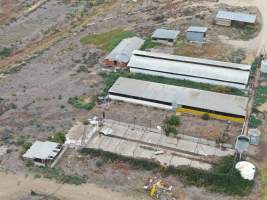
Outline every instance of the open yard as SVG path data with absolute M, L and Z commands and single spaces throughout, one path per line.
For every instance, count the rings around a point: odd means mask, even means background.
M 236 27 L 224 29 L 213 24 L 212 20 L 218 8 L 225 8 L 251 11 L 258 14 L 259 10 L 248 3 L 242 7 L 238 4 L 232 6 L 211 0 L 174 1 L 170 0 L 153 1 L 153 0 L 135 2 L 122 0 L 100 1 L 47 0 L 40 5 L 36 4 L 42 1 L 8 0 L 0 0 L 0 141 L 1 146 L 7 148 L 6 153 L 0 155 L 0 168 L 7 169 L 18 174 L 4 173 L 0 172 L 0 179 L 6 181 L 0 181 L 0 199 L 11 200 L 39 200 L 44 197 L 49 200 L 78 200 L 87 198 L 101 200 L 111 199 L 121 200 L 149 199 L 143 189 L 144 178 L 148 176 L 162 176 L 152 171 L 131 169 L 127 164 L 120 162 L 107 162 L 98 167 L 100 158 L 81 155 L 77 150 L 68 150 L 54 172 L 44 172 L 50 175 L 63 175 L 68 180 L 80 181 L 79 177 L 86 177 L 86 183 L 78 186 L 71 185 L 42 178 L 29 169 L 21 159 L 21 148 L 18 144 L 18 139 L 22 138 L 27 142 L 38 140 L 47 140 L 50 135 L 57 132 L 65 133 L 78 121 L 83 121 L 94 116 L 101 116 L 104 110 L 107 118 L 155 129 L 172 112 L 117 102 L 108 104 L 96 104 L 96 96 L 107 93 L 107 85 L 104 78 L 100 74 L 107 70 L 102 68 L 97 62 L 116 46 L 121 39 L 135 35 L 147 40 L 144 49 L 155 51 L 164 51 L 175 54 L 217 59 L 225 61 L 238 62 L 243 62 L 248 55 L 255 53 L 257 44 L 249 45 L 243 43 L 258 35 L 261 28 L 262 18 L 259 14 L 257 25 L 253 27 Z M 223 134 L 226 143 L 233 144 L 236 137 L 241 131 L 241 125 L 217 120 L 204 120 L 199 117 L 188 115 L 180 115 L 181 124 L 177 128 L 178 134 L 203 138 L 215 141 L 221 141 Z M 201 46 L 188 43 L 181 39 L 172 47 L 152 43 L 149 39 L 154 29 L 163 27 L 170 28 L 180 27 L 182 37 L 184 37 L 186 28 L 190 25 L 204 25 L 209 27 L 207 39 L 208 43 Z M 180 199 L 187 200 L 255 200 L 259 194 L 260 181 L 256 180 L 256 185 L 251 194 L 245 197 L 230 196 L 206 191 L 203 187 L 188 186 L 179 181 L 175 176 L 164 177 L 179 191 Z M 175 81 L 174 85 L 183 85 L 189 87 L 200 87 L 204 89 L 240 95 L 246 95 L 242 91 L 225 88 L 216 88 L 205 85 L 190 85 L 193 83 Z M 259 94 L 256 102 L 257 106 L 265 101 L 265 97 Z M 229 42 L 234 39 L 238 40 L 238 44 Z M 129 147 L 125 143 L 124 148 Z

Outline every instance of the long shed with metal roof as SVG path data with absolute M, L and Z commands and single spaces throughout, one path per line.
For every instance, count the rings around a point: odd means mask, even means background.
M 127 38 L 122 40 L 105 58 L 102 62 L 102 63 L 104 66 L 115 67 L 126 67 L 134 50 L 136 50 L 140 49 L 143 45 L 145 41 L 143 39 L 136 37 L 130 37 L 132 38 Z
M 216 24 L 221 25 L 227 26 L 231 26 L 232 22 L 245 23 L 254 24 L 256 21 L 257 16 L 255 15 L 244 13 L 238 12 L 234 12 L 222 10 L 219 10 L 215 18 Z
M 248 98 L 246 97 L 232 95 L 213 92 L 183 87 L 139 80 L 120 77 L 114 84 L 110 89 L 108 95 L 111 100 L 117 100 L 124 101 L 130 103 L 138 104 L 155 107 L 163 109 L 176 110 L 179 112 L 203 113 L 208 112 L 216 118 L 230 120 L 242 122 L 247 114 L 246 109 L 247 111 Z
M 251 67 L 250 65 L 231 63 L 204 59 L 187 57 L 167 54 L 153 52 L 139 51 L 134 51 L 129 63 L 128 62 L 128 66 L 131 72 L 135 73 L 139 73 L 152 75 L 157 76 L 161 76 L 169 78 L 179 79 L 211 84 L 224 86 L 233 87 L 241 89 L 245 89 L 248 83 L 250 74 Z

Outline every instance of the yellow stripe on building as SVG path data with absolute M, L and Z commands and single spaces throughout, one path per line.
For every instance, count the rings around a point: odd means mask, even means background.
M 244 123 L 245 118 L 239 117 L 232 117 L 219 114 L 209 113 L 208 113 L 211 118 L 222 120 L 231 121 L 240 123 Z M 177 108 L 176 111 L 176 113 L 189 113 L 195 115 L 201 116 L 205 114 L 207 112 L 204 112 L 192 109 L 184 108 Z

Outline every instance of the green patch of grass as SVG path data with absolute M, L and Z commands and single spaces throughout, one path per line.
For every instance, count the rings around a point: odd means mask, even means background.
M 62 170 L 54 168 L 44 167 L 39 167 L 41 168 L 34 167 L 32 169 L 35 174 L 35 176 L 41 176 L 48 179 L 55 180 L 60 183 L 64 183 L 68 184 L 79 185 L 87 182 L 87 177 L 78 175 L 77 174 L 71 175 L 66 175 Z
M 219 161 L 213 169 L 209 171 L 205 170 L 197 169 L 192 167 L 186 166 L 175 167 L 173 166 L 164 167 L 160 165 L 160 163 L 152 160 L 128 157 L 105 151 L 98 149 L 84 148 L 78 151 L 84 156 L 90 155 L 89 156 L 103 159 L 106 162 L 121 161 L 127 164 L 134 169 L 147 170 L 152 171 L 152 170 L 156 173 L 160 173 L 164 176 L 168 176 L 171 175 L 176 177 L 184 183 L 188 185 L 194 185 L 200 187 L 204 187 L 211 191 L 229 194 L 230 195 L 238 195 L 243 196 L 248 194 L 251 190 L 255 181 L 250 181 L 246 180 L 241 177 L 239 172 L 234 168 L 235 160 L 233 156 L 228 156 Z
M 11 48 L 6 48 L 6 47 L 0 50 L 0 59 L 2 59 L 9 56 L 11 54 L 12 50 Z
M 68 103 L 72 105 L 73 107 L 81 109 L 90 110 L 94 108 L 96 104 L 96 102 L 95 104 L 96 98 L 94 98 L 90 101 L 92 102 L 85 102 L 81 99 L 76 96 L 75 97 L 71 97 L 68 99 Z
M 148 40 L 145 40 L 144 44 L 141 49 L 142 50 L 150 49 L 155 47 L 159 45 L 159 43 L 154 42 L 150 39 L 146 39 Z
M 249 125 L 250 128 L 258 128 L 261 124 L 262 126 L 262 121 L 256 117 L 255 116 L 251 116 L 250 118 Z
M 257 24 L 253 25 L 247 25 L 241 28 L 237 27 L 239 28 L 240 36 L 241 40 L 242 40 L 246 41 L 255 37 L 256 37 L 260 28 L 261 27 Z
M 91 34 L 84 37 L 80 39 L 80 42 L 85 45 L 86 44 L 93 44 L 102 49 L 108 51 L 110 51 L 120 43 L 120 41 L 126 38 L 132 37 L 136 35 L 135 34 L 134 32 L 121 29 L 116 29 L 109 32 L 102 33 L 98 34 Z
M 209 120 L 210 118 L 210 117 L 209 113 L 205 113 L 202 115 L 202 119 L 205 120 Z
M 266 85 L 264 88 L 263 86 L 261 87 L 256 88 L 255 94 L 254 97 L 254 106 L 255 110 L 258 106 L 262 105 L 262 104 L 267 102 L 267 89 Z
M 16 139 L 15 143 L 21 147 L 21 152 L 19 153 L 23 154 L 31 147 L 32 143 L 28 141 L 22 136 L 17 138 Z
M 48 139 L 49 141 L 58 143 L 63 144 L 65 141 L 66 140 L 65 133 L 61 132 L 56 132 L 58 133 L 55 133 L 52 135 L 48 137 Z
M 156 76 L 142 74 L 132 73 L 125 71 L 123 72 L 118 72 L 104 73 L 100 74 L 104 77 L 104 85 L 103 94 L 101 95 L 106 95 L 107 93 L 110 88 L 119 77 L 123 77 L 141 80 L 166 84 L 185 87 L 198 89 L 211 91 L 216 92 L 241 96 L 245 96 L 245 94 L 242 90 L 235 88 L 220 86 L 216 86 L 208 84 L 203 83 L 199 83 L 186 80 L 182 80 L 167 78 Z

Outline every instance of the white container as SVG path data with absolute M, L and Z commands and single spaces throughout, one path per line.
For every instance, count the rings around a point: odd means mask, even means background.
M 255 175 L 256 169 L 256 168 L 252 163 L 245 161 L 241 161 L 237 163 L 235 167 L 240 173 L 242 177 L 243 178 L 247 180 L 253 180 Z
M 260 141 L 260 137 L 261 133 L 258 129 L 250 129 L 249 128 L 248 133 L 250 140 L 250 144 L 253 145 L 258 145 Z
M 267 73 L 267 60 L 262 60 L 261 65 L 261 72 L 266 73 Z

